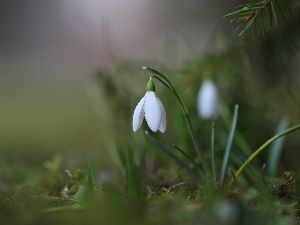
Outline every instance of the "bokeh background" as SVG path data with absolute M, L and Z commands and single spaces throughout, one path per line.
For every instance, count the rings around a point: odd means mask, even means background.
M 159 3 L 151 1 L 108 1 L 104 0 L 70 1 L 53 1 L 45 2 L 34 0 L 20 1 L 2 1 L 0 11 L 0 72 L 1 124 L 0 128 L 1 144 L 1 152 L 7 152 L 12 155 L 14 160 L 22 162 L 30 155 L 30 160 L 38 160 L 51 152 L 69 152 L 78 154 L 83 158 L 89 149 L 97 149 L 98 157 L 102 158 L 101 143 L 101 133 L 106 131 L 106 127 L 102 126 L 87 97 L 85 83 L 99 69 L 113 74 L 122 62 L 136 62 L 135 73 L 141 73 L 141 66 L 151 64 L 148 62 L 163 63 L 169 66 L 179 67 L 186 59 L 190 59 L 204 51 L 207 45 L 211 32 L 221 23 L 226 23 L 222 17 L 231 6 L 218 7 L 222 2 L 209 3 L 192 0 L 183 4 L 178 1 L 164 1 Z M 177 48 L 170 47 L 169 39 Z M 177 58 L 171 56 L 176 51 Z M 127 118 L 130 126 L 131 118 Z M 129 125 L 128 133 L 132 129 Z
M 191 112 L 191 118 L 203 141 L 204 149 L 208 147 L 211 123 L 201 121 L 196 112 L 196 93 L 202 79 L 211 72 L 216 79 L 224 100 L 224 104 L 231 113 L 235 103 L 240 104 L 240 129 L 253 150 L 274 134 L 277 125 L 282 117 L 289 116 L 291 124 L 299 123 L 299 57 L 298 53 L 286 57 L 289 63 L 286 70 L 276 60 L 270 61 L 272 50 L 265 56 L 260 51 L 261 47 L 270 42 L 262 40 L 257 48 L 248 48 L 253 57 L 243 58 L 240 50 L 231 54 L 232 57 L 215 64 L 217 57 L 208 58 L 209 54 L 230 51 L 230 47 L 244 38 L 239 38 L 234 26 L 224 15 L 232 11 L 241 1 L 209 1 L 189 0 L 183 1 L 174 0 L 156 1 L 84 0 L 45 1 L 31 0 L 20 1 L 10 0 L 2 0 L 0 10 L 0 164 L 2 174 L 7 180 L 16 175 L 23 179 L 35 173 L 35 168 L 43 169 L 45 160 L 52 159 L 56 153 L 64 154 L 63 168 L 85 168 L 88 162 L 104 168 L 111 166 L 113 148 L 128 142 L 135 140 L 132 145 L 141 146 L 140 139 L 134 139 L 131 127 L 131 118 L 135 105 L 144 94 L 144 86 L 149 76 L 141 67 L 145 65 L 155 68 L 163 72 L 172 71 L 166 74 L 177 85 Z M 184 125 L 179 106 L 176 112 L 167 109 L 173 105 L 174 98 L 166 91 L 160 91 L 167 94 L 161 97 L 170 116 L 165 141 L 170 144 L 179 139 L 184 147 L 189 145 L 186 131 L 182 131 Z M 293 134 L 289 140 L 289 147 L 282 159 L 284 169 L 297 169 L 298 161 L 296 156 L 299 149 L 298 134 Z M 232 64 L 242 60 L 244 70 L 229 66 L 229 70 L 217 75 L 216 65 Z M 224 146 L 226 135 L 221 133 L 219 143 Z M 249 43 L 251 37 L 243 43 Z M 207 55 L 207 60 L 200 61 Z M 4 182 L 4 190 L 8 183 Z M 181 131 L 184 135 L 180 140 Z M 142 136 L 142 130 L 137 136 Z M 172 130 L 176 130 L 173 136 Z

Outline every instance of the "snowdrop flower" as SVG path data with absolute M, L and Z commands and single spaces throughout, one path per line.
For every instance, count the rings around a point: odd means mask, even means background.
M 204 80 L 199 90 L 198 95 L 197 101 L 197 105 L 199 116 L 203 118 L 204 119 L 214 119 L 218 116 L 219 112 L 219 104 L 218 93 L 217 89 L 215 85 L 212 81 L 208 80 Z
M 163 133 L 165 132 L 166 128 L 166 115 L 165 110 L 163 105 L 157 96 L 155 92 L 155 87 L 151 77 L 147 84 L 147 91 L 145 95 L 139 102 L 134 111 L 132 122 L 133 131 L 136 132 L 141 126 L 144 118 L 144 116 L 146 120 L 149 127 L 153 132 L 157 132 L 158 130 Z

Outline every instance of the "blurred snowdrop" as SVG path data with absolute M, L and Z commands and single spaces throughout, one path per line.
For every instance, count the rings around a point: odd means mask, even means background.
M 219 113 L 219 103 L 217 87 L 215 85 L 211 80 L 204 80 L 199 90 L 197 100 L 197 106 L 198 112 L 200 117 L 204 119 L 216 119 Z
M 132 122 L 133 131 L 136 132 L 141 126 L 144 118 L 144 116 L 146 120 L 149 127 L 153 132 L 157 132 L 158 130 L 163 133 L 165 132 L 166 128 L 166 115 L 165 110 L 163 105 L 157 96 L 155 92 L 155 87 L 151 77 L 147 84 L 147 91 L 145 95 L 139 102 L 134 111 Z

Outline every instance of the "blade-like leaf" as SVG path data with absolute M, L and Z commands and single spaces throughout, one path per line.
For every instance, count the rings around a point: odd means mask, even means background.
M 255 18 L 253 27 L 252 40 L 254 38 L 256 30 L 256 18 Z
M 273 1 L 271 1 L 271 8 L 274 19 L 275 24 L 276 28 L 278 26 L 277 22 L 277 18 L 274 5 Z
M 273 18 L 271 9 L 268 8 L 270 7 L 266 7 L 266 16 L 268 17 L 269 25 L 269 30 L 271 30 L 272 26 Z
M 231 125 L 231 128 L 228 139 L 227 138 L 227 143 L 225 151 L 222 165 L 221 176 L 220 181 L 222 186 L 224 180 L 227 169 L 229 158 L 230 153 L 233 140 L 236 127 L 238 115 L 238 105 L 235 105 L 234 113 Z
M 193 166 L 199 170 L 201 169 L 199 167 L 195 162 L 190 156 L 177 146 L 175 145 L 172 146 L 177 150 L 187 159 L 193 164 Z
M 283 19 L 285 19 L 284 14 L 278 1 L 279 0 L 275 0 L 276 4 L 278 8 L 281 13 Z
M 265 37 L 265 25 L 263 16 L 261 16 L 261 19 L 263 31 L 262 30 L 263 34 L 263 37 Z
M 280 133 L 274 136 L 267 141 L 255 151 L 253 153 L 244 163 L 237 171 L 235 174 L 236 179 L 242 172 L 248 164 L 268 146 L 272 143 L 279 138 L 288 134 L 294 132 L 298 130 L 300 130 L 300 124 L 299 124 L 297 125 L 296 125 L 287 129 Z M 233 180 L 232 178 L 228 184 L 228 188 L 229 187 L 233 184 Z
M 293 15 L 292 11 L 287 1 L 285 0 L 284 1 L 285 5 L 286 5 L 290 12 L 291 16 Z
M 277 171 L 281 153 L 283 149 L 283 146 L 286 136 L 282 137 L 273 142 L 270 148 L 267 164 L 267 169 L 268 175 L 275 176 Z M 277 134 L 287 129 L 289 124 L 289 119 L 285 117 L 283 118 L 282 118 L 276 130 L 276 134 Z

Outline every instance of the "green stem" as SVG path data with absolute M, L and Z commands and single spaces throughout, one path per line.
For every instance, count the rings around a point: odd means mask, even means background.
M 196 163 L 190 156 L 177 146 L 173 144 L 173 147 L 177 150 L 187 159 L 192 163 L 195 168 L 200 169 L 198 165 Z
M 199 146 L 197 140 L 196 142 L 195 134 L 192 127 L 189 117 L 189 113 L 182 100 L 179 96 L 177 92 L 169 80 L 162 74 L 155 70 L 151 68 L 145 67 L 143 67 L 143 69 L 147 69 L 150 72 L 159 76 L 161 76 L 159 77 L 158 77 L 154 75 L 153 77 L 154 77 L 164 84 L 167 88 L 171 90 L 179 102 L 183 112 L 186 123 L 188 128 L 189 134 L 192 140 L 194 147 L 201 162 L 205 171 L 208 171 L 208 167 L 205 161 Z M 163 78 L 163 80 L 160 78 L 161 77 Z
M 274 136 L 270 139 L 267 141 L 252 154 L 244 163 L 237 171 L 235 174 L 236 179 L 242 172 L 247 165 L 260 153 L 269 145 L 277 139 L 283 136 L 293 132 L 300 129 L 300 124 L 295 126 L 294 126 Z M 231 179 L 227 186 L 230 187 L 233 183 L 234 182 L 233 179 Z
M 199 184 L 204 184 L 204 182 L 202 178 L 195 172 L 185 163 L 179 158 L 171 151 L 167 149 L 167 148 L 151 135 L 150 135 L 148 131 L 145 131 L 145 133 L 151 141 L 155 144 L 166 154 L 175 161 L 189 173 Z

